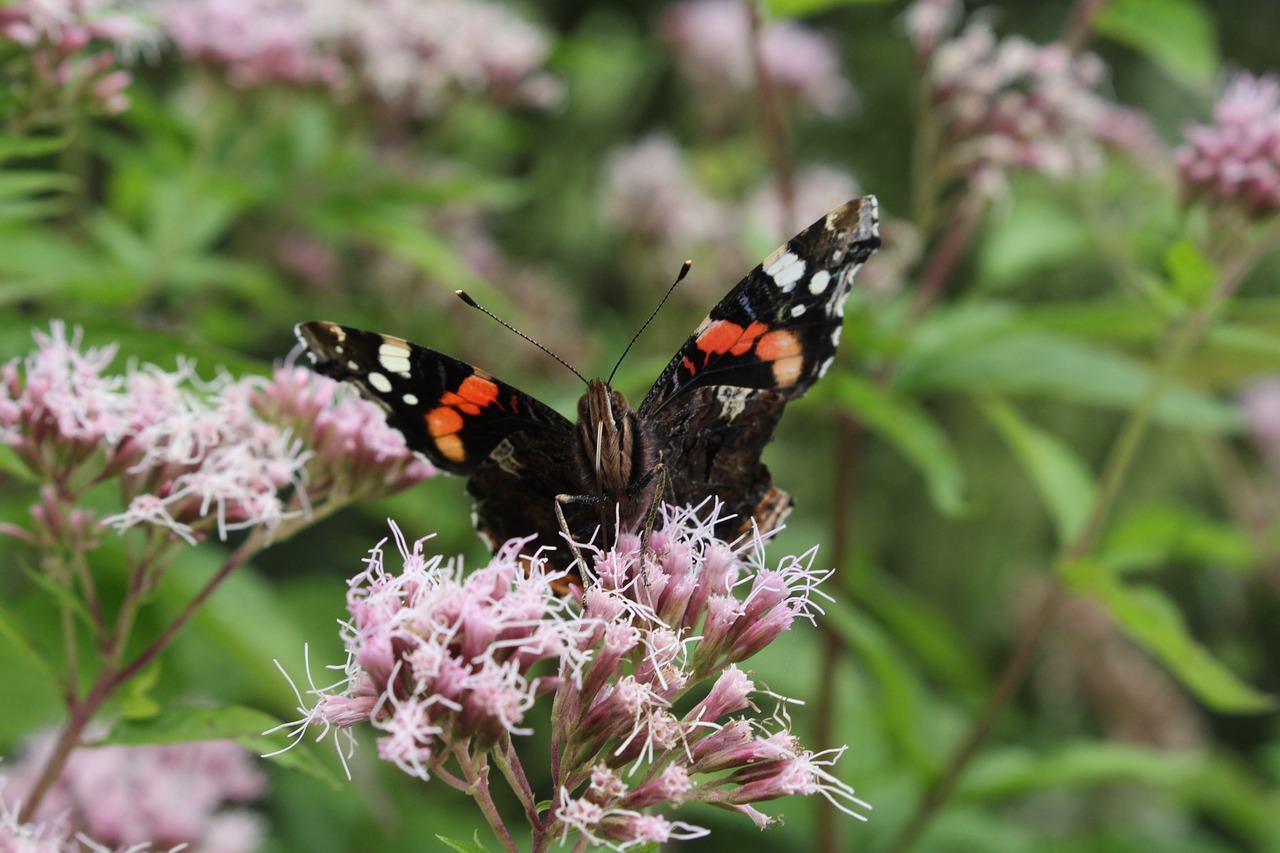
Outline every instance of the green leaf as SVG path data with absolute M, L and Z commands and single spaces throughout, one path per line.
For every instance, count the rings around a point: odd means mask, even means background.
M 0 602 L 0 640 L 5 641 L 18 651 L 22 659 L 29 663 L 45 677 L 51 685 L 60 690 L 62 686 L 59 674 L 52 663 L 47 659 L 31 641 L 30 637 L 24 632 L 17 621 L 11 617 L 3 602 Z
M 898 753 L 909 763 L 923 773 L 936 773 L 937 757 L 928 746 L 922 734 L 924 715 L 924 689 L 915 676 L 915 671 L 896 650 L 892 639 L 877 626 L 838 598 L 824 605 L 827 611 L 823 623 L 826 629 L 834 632 L 846 648 L 853 652 L 870 679 L 874 681 L 878 695 L 876 710 L 886 733 Z
M 1049 754 L 1021 749 L 993 750 L 976 762 L 962 784 L 960 794 L 967 800 L 999 801 L 1040 791 L 1053 791 L 1123 783 L 1139 783 L 1167 789 L 1190 782 L 1204 760 L 1196 755 L 1171 753 L 1151 748 L 1112 742 L 1102 743 L 1087 742 L 1070 744 Z
M 1203 4 L 1194 0 L 1113 0 L 1103 6 L 1093 25 L 1096 32 L 1132 48 L 1145 56 L 1176 80 L 1200 93 L 1209 93 L 1221 66 L 1221 60 L 1216 46 L 1218 39 L 1213 17 Z
M 1164 257 L 1164 265 L 1172 283 L 1174 292 L 1188 304 L 1199 306 L 1212 291 L 1219 279 L 1219 272 L 1208 259 L 1189 238 L 1184 237 L 1169 248 Z
M 1144 399 L 1153 380 L 1150 369 L 1104 346 L 1075 340 L 1022 323 L 1020 317 L 1005 306 L 983 305 L 937 311 L 921 325 L 909 348 L 902 356 L 897 388 L 914 395 L 946 391 L 1034 395 L 1130 410 Z M 1186 385 L 1174 384 L 1166 390 L 1156 408 L 1155 417 L 1160 423 L 1210 431 L 1238 432 L 1241 418 L 1234 407 Z
M 470 842 L 451 839 L 439 834 L 436 835 L 437 839 L 444 843 L 459 853 L 487 853 L 487 849 L 479 841 L 478 831 L 473 841 Z
M 1100 550 L 1101 558 L 1108 571 L 1118 574 L 1160 567 L 1174 559 L 1241 570 L 1252 569 L 1255 565 L 1255 556 L 1246 535 L 1235 525 L 1204 517 L 1186 506 L 1162 504 L 1142 507 L 1132 510 L 1116 521 L 1108 532 Z
M 161 667 L 158 662 L 154 662 L 145 667 L 125 684 L 113 702 L 119 706 L 123 718 L 129 720 L 144 720 L 157 716 L 163 709 L 150 694 L 159 680 Z
M 951 517 L 963 510 L 963 478 L 958 461 L 946 435 L 924 410 L 906 399 L 896 398 L 866 379 L 849 373 L 830 376 L 820 388 L 860 421 L 901 453 L 924 476 L 931 500 L 940 512 Z
M 288 740 L 281 733 L 266 734 L 281 725 L 280 720 L 259 710 L 242 706 L 228 706 L 215 708 L 171 705 L 145 720 L 129 720 L 115 725 L 104 742 L 120 745 L 169 744 L 211 740 L 231 740 L 259 755 L 272 754 L 272 759 L 283 766 L 306 773 L 331 785 L 337 785 L 337 780 L 312 751 L 301 743 L 281 753 Z
M 1011 215 L 1000 218 L 992 226 L 992 233 L 984 243 L 981 258 L 981 274 L 976 278 L 987 290 L 992 291 L 1025 284 L 1027 277 L 1041 270 L 1059 266 L 1071 260 L 1096 251 L 1095 242 L 1081 220 L 1080 214 L 1051 199 L 1019 198 Z
M 54 153 L 66 147 L 70 141 L 70 136 L 44 137 L 30 137 L 7 135 L 0 135 L 0 160 L 20 158 L 32 158 Z
M 1275 698 L 1259 691 L 1242 681 L 1215 658 L 1189 634 L 1179 612 L 1163 593 L 1153 588 L 1125 584 L 1108 572 L 1101 563 L 1089 559 L 1063 564 L 1058 568 L 1074 591 L 1097 598 L 1130 636 L 1166 666 L 1178 680 L 1208 706 L 1221 713 L 1262 713 L 1274 710 L 1277 704 Z
M 1094 499 L 1096 488 L 1091 472 L 1068 447 L 1055 437 L 1030 425 L 1013 406 L 995 397 L 986 397 L 982 402 L 983 411 L 1013 452 L 1042 498 L 1053 520 L 1059 543 L 1063 545 L 1072 541 L 1081 529 Z
M 814 14 L 836 8 L 853 5 L 885 5 L 891 0 L 764 0 L 762 5 L 770 15 L 780 17 L 800 17 Z
M 54 191 L 62 192 L 74 189 L 79 183 L 74 177 L 60 172 L 41 170 L 21 170 L 23 171 L 0 172 L 0 199 L 14 198 Z

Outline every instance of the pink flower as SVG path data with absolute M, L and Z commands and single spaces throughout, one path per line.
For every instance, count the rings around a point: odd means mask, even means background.
M 136 4 L 111 0 L 18 0 L 0 7 L 0 48 L 4 39 L 23 48 L 15 61 L 6 65 L 7 74 L 32 101 L 23 105 L 27 110 L 56 109 L 70 103 L 94 113 L 115 114 L 126 110 L 129 103 L 126 92 L 132 76 L 121 67 L 121 56 L 132 56 L 154 44 L 158 32 Z
M 79 330 L 69 336 L 63 323 L 53 321 L 50 334 L 35 333 L 37 347 L 27 358 L 0 368 L 0 435 L 37 478 L 54 489 L 31 512 L 36 529 L 30 541 L 50 541 L 69 534 L 86 547 L 97 544 L 86 523 L 86 511 L 72 505 L 91 484 L 117 479 L 124 507 L 101 521 L 121 531 L 139 527 L 160 528 L 193 544 L 212 529 L 223 538 L 232 530 L 260 527 L 270 532 L 286 521 L 303 518 L 310 507 L 333 498 L 343 501 L 404 488 L 434 473 L 433 467 L 415 458 L 373 405 L 335 383 L 301 368 L 281 368 L 272 379 L 219 377 L 201 382 L 190 363 L 168 372 L 151 365 L 131 367 L 122 374 L 107 373 L 116 347 L 82 348 Z
M 1253 440 L 1274 468 L 1280 471 L 1280 378 L 1270 377 L 1254 381 L 1241 395 L 1239 405 L 1247 428 Z
M 263 839 L 263 825 L 259 816 L 226 806 L 258 799 L 264 791 L 265 779 L 248 750 L 228 741 L 208 741 L 160 746 L 103 746 L 75 751 L 35 815 L 36 822 L 55 821 L 61 832 L 49 831 L 49 837 L 67 841 L 79 833 L 110 850 L 153 845 L 163 850 L 184 843 L 192 850 L 225 853 L 255 850 Z M 53 738 L 42 736 L 33 740 L 0 794 L 5 809 L 14 808 L 46 760 Z
M 670 5 L 664 13 L 663 29 L 667 41 L 673 46 L 679 68 L 708 99 L 753 92 L 757 86 L 749 11 L 736 0 L 691 0 Z M 762 71 L 783 95 L 829 116 L 845 113 L 854 102 L 853 86 L 841 74 L 839 56 L 831 40 L 790 21 L 766 22 L 761 27 L 759 48 Z
M 1000 192 L 1009 171 L 1032 170 L 1057 178 L 1093 171 L 1102 163 L 1104 143 L 1144 156 L 1159 148 L 1156 138 L 1141 115 L 1118 107 L 1096 92 L 1107 70 L 1099 58 L 1091 54 L 1074 55 L 1065 44 L 1036 45 L 1016 35 L 998 40 L 989 24 L 970 21 L 959 35 L 949 40 L 939 40 L 959 15 L 957 5 L 921 0 L 907 12 L 908 33 L 915 41 L 918 56 L 926 63 L 926 80 L 943 128 L 939 146 L 949 172 L 967 177 L 977 191 L 988 194 Z
M 1214 205 L 1238 208 L 1251 218 L 1268 217 L 1280 210 L 1280 77 L 1270 74 L 1257 77 L 1242 72 L 1230 81 L 1214 109 L 1212 124 L 1190 127 L 1185 132 L 1185 144 L 1176 152 L 1176 161 L 1186 196 Z
M 485 568 L 465 577 L 458 561 L 425 554 L 422 539 L 410 546 L 393 526 L 401 569 L 389 571 L 381 543 L 351 584 L 347 604 L 352 620 L 343 633 L 349 661 L 340 685 L 310 690 L 319 700 L 294 733 L 299 738 L 309 723 L 347 731 L 363 714 L 380 734 L 379 754 L 414 776 L 440 779 L 465 791 L 487 772 L 487 753 L 499 750 L 508 766 L 518 762 L 512 740 L 548 725 L 555 751 L 552 780 L 556 807 L 540 812 L 534 792 L 515 785 L 538 836 L 563 837 L 572 832 L 615 849 L 706 833 L 701 827 L 644 814 L 638 809 L 700 801 L 736 810 L 766 824 L 769 820 L 747 804 L 792 793 L 825 795 L 852 814 L 867 806 L 825 769 L 829 761 L 802 748 L 780 710 L 769 720 L 754 714 L 759 696 L 749 676 L 736 665 L 800 620 L 815 618 L 819 584 L 831 573 L 812 569 L 813 550 L 766 567 L 759 539 L 736 547 L 713 537 L 720 510 L 711 504 L 698 508 L 663 508 L 663 524 L 650 538 L 652 553 L 641 558 L 637 536 L 625 533 L 615 547 L 582 546 L 594 556 L 590 583 L 578 602 L 564 601 L 554 591 L 560 577 L 539 558 L 522 555 L 526 540 L 508 542 Z M 682 699 L 703 682 L 711 686 L 704 698 L 690 707 Z M 555 694 L 551 719 L 538 711 L 546 694 Z M 518 768 L 503 776 L 520 779 L 535 777 Z
M 845 169 L 827 165 L 810 165 L 799 169 L 794 179 L 794 197 L 789 220 L 780 203 L 776 183 L 764 184 L 757 188 L 745 205 L 751 214 L 751 223 L 757 226 L 762 234 L 771 239 L 785 239 L 790 235 L 797 233 L 829 210 L 861 194 L 857 179 Z
M 303 0 L 190 0 L 166 5 L 167 27 L 182 52 L 223 69 L 232 85 L 250 87 L 279 83 L 323 86 L 341 92 L 361 91 L 412 115 L 433 115 L 459 93 L 481 93 L 505 102 L 545 106 L 560 100 L 560 84 L 540 69 L 550 49 L 547 37 L 539 28 L 513 15 L 507 7 L 478 0 L 376 0 L 369 2 L 308 3 Z
M 676 247 L 720 238 L 728 234 L 729 213 L 698 189 L 685 164 L 683 152 L 671 137 L 656 133 L 632 145 L 614 151 L 607 157 L 601 207 L 604 218 L 625 232 L 644 242 Z

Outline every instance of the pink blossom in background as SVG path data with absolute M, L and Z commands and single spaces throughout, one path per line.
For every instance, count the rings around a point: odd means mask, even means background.
M 146 3 L 121 0 L 18 0 L 0 7 L 0 41 L 6 39 L 19 48 L 20 61 L 6 64 L 6 86 L 22 95 L 26 109 L 47 109 L 66 101 L 69 90 L 88 111 L 114 114 L 124 111 L 130 105 L 126 92 L 132 76 L 123 68 L 124 62 L 142 52 L 149 52 L 159 36 Z
M 237 380 L 223 374 L 205 382 L 188 362 L 169 372 L 153 365 L 132 366 L 120 375 L 107 372 L 117 347 L 82 348 L 80 331 L 68 334 L 64 324 L 54 320 L 49 334 L 36 332 L 37 347 L 28 357 L 0 366 L 0 439 L 44 482 L 55 486 L 59 501 L 46 500 L 32 508 L 35 531 L 4 530 L 40 542 L 60 531 L 79 531 L 77 541 L 87 542 L 88 511 L 65 505 L 90 484 L 112 477 L 119 481 L 123 510 L 100 521 L 119 530 L 152 525 L 193 543 L 212 530 L 224 538 L 230 531 L 260 526 L 269 531 L 331 497 L 348 501 L 362 494 L 387 494 L 429 477 L 435 469 L 414 457 L 374 406 L 339 384 L 301 368 L 279 369 L 271 379 L 249 377 Z
M 163 5 L 166 32 L 185 56 L 217 65 L 224 68 L 232 86 L 245 87 L 281 82 L 286 83 L 332 85 L 338 82 L 344 71 L 342 61 L 325 51 L 316 43 L 308 26 L 304 3 L 263 2 L 259 0 L 171 0 Z
M 260 847 L 264 833 L 262 816 L 231 806 L 258 799 L 265 791 L 265 779 L 251 752 L 230 741 L 209 741 L 157 746 L 109 746 L 80 748 L 72 754 L 56 783 L 42 801 L 35 817 L 37 822 L 51 822 L 47 837 L 65 844 L 79 833 L 101 847 L 113 850 L 147 844 L 162 850 L 182 844 L 192 853 L 248 853 Z M 49 734 L 33 739 L 20 763 L 14 764 L 0 793 L 5 809 L 14 810 L 46 758 L 54 739 Z
M 756 189 L 747 202 L 746 208 L 749 212 L 749 222 L 774 245 L 797 233 L 837 206 L 861 195 L 858 181 L 850 172 L 837 166 L 823 165 L 811 165 L 800 168 L 794 177 L 792 215 L 789 220 L 785 217 L 776 182 L 766 182 Z
M 541 69 L 551 46 L 545 31 L 517 16 L 509 7 L 481 0 L 323 0 L 173 0 L 164 6 L 166 28 L 181 52 L 222 68 L 233 85 L 247 87 L 280 82 L 321 85 L 347 94 L 366 93 L 395 108 L 419 115 L 434 115 L 458 92 L 482 94 L 510 103 L 547 107 L 561 98 L 560 83 Z
M 942 29 L 957 20 L 959 6 L 921 0 L 907 11 L 907 29 L 919 56 L 928 61 L 925 72 L 934 106 L 942 122 L 940 152 L 951 171 L 966 176 L 979 193 L 1001 193 L 1008 172 L 1030 170 L 1061 178 L 1096 170 L 1102 163 L 1105 145 L 1143 155 L 1158 151 L 1158 140 L 1142 114 L 1117 106 L 1097 92 L 1106 79 L 1106 65 L 1094 54 L 1075 54 L 1064 44 L 1037 45 L 1017 35 L 999 39 L 987 23 L 970 21 L 958 35 L 941 41 Z
M 1239 407 L 1249 433 L 1255 444 L 1272 465 L 1280 472 L 1280 377 L 1267 377 L 1251 383 L 1240 396 Z
M 663 35 L 674 51 L 677 65 L 702 94 L 711 99 L 754 92 L 757 86 L 749 10 L 737 0 L 691 0 L 666 7 L 663 16 Z M 833 41 L 812 30 L 790 21 L 765 21 L 761 25 L 759 51 L 763 71 L 784 96 L 828 116 L 844 114 L 855 104 L 854 89 L 841 72 L 840 56 Z
M 781 703 L 771 717 L 756 710 L 783 701 L 759 689 L 739 665 L 792 627 L 820 612 L 818 587 L 831 573 L 811 568 L 815 550 L 766 565 L 760 540 L 734 546 L 714 538 L 719 509 L 709 503 L 698 509 L 663 507 L 664 522 L 649 539 L 653 554 L 641 560 L 638 535 L 624 534 L 610 550 L 583 546 L 593 556 L 591 582 L 570 601 L 556 593 L 564 574 L 550 570 L 525 539 L 506 543 L 483 569 L 464 575 L 460 561 L 426 553 L 423 539 L 410 544 L 393 525 L 397 555 L 376 547 L 348 589 L 350 621 L 342 633 L 349 657 L 341 683 L 309 691 L 317 700 L 294 730 L 299 739 L 309 724 L 349 737 L 351 727 L 364 719 L 379 733 L 378 754 L 412 776 L 441 780 L 461 789 L 485 770 L 491 749 L 518 764 L 511 740 L 549 728 L 555 754 L 551 796 L 517 789 L 531 815 L 537 800 L 552 799 L 556 806 L 536 819 L 535 834 L 563 838 L 575 831 L 590 842 L 624 850 L 639 844 L 702 836 L 706 828 L 642 812 L 651 806 L 702 802 L 741 812 L 763 827 L 774 821 L 750 805 L 792 794 L 820 794 L 856 818 L 869 807 L 827 769 L 839 754 L 807 751 L 792 732 Z M 692 707 L 679 701 L 702 683 L 710 690 Z M 554 715 L 539 698 L 554 694 Z M 518 768 L 514 778 L 534 778 Z
M 677 248 L 686 248 L 693 243 L 720 239 L 732 232 L 730 210 L 711 199 L 698 188 L 685 163 L 683 151 L 670 136 L 655 133 L 632 145 L 613 151 L 606 160 L 601 205 L 604 218 L 626 233 L 642 241 Z
M 1213 111 L 1213 124 L 1190 127 L 1185 132 L 1185 143 L 1175 154 L 1186 196 L 1216 205 L 1238 208 L 1251 218 L 1270 217 L 1280 210 L 1280 76 L 1269 74 L 1258 77 L 1242 72 L 1228 83 Z

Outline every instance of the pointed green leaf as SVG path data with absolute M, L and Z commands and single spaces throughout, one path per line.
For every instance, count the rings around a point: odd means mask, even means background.
M 1094 28 L 1098 33 L 1128 46 L 1144 55 L 1176 80 L 1200 93 L 1208 93 L 1222 65 L 1217 48 L 1218 37 L 1213 17 L 1205 5 L 1195 0 L 1113 0 L 1104 4 L 1094 22 Z
M 450 838 L 437 834 L 437 839 L 459 853 L 487 853 L 487 849 L 479 843 L 478 832 L 474 841 L 462 841 Z
M 1184 237 L 1168 249 L 1164 257 L 1164 265 L 1177 296 L 1192 305 L 1199 305 L 1210 293 L 1220 278 L 1218 271 L 1198 247 L 1188 238 Z
M 984 413 L 1012 450 L 1043 500 L 1053 520 L 1059 543 L 1063 545 L 1072 541 L 1081 529 L 1093 501 L 1096 488 L 1091 472 L 1070 449 L 1055 437 L 1030 425 L 1014 407 L 996 397 L 986 397 L 982 403 Z
M 940 392 L 997 392 L 1008 395 L 1031 395 L 1131 410 L 1147 395 L 1153 378 L 1150 369 L 1127 356 L 1100 345 L 1072 339 L 1022 323 L 1017 314 L 1004 307 L 988 305 L 935 312 L 919 329 L 910 347 L 901 357 L 897 388 L 913 395 Z M 1230 433 L 1240 430 L 1240 417 L 1234 406 L 1185 385 L 1174 384 L 1166 390 L 1156 408 L 1155 418 L 1163 424 Z
M 846 373 L 829 377 L 820 387 L 863 424 L 897 450 L 924 476 L 931 500 L 939 511 L 947 515 L 958 515 L 963 509 L 963 478 L 958 461 L 946 435 L 922 408 L 905 399 L 893 397 L 883 389 L 861 377 Z
M 1095 560 L 1081 560 L 1059 567 L 1062 574 L 1074 591 L 1099 599 L 1128 634 L 1168 668 L 1180 682 L 1208 706 L 1222 713 L 1264 713 L 1276 709 L 1276 699 L 1243 682 L 1215 658 L 1189 634 L 1180 614 L 1167 596 L 1155 588 L 1124 584 Z

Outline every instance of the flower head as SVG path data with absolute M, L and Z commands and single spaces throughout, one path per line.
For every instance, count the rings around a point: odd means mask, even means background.
M 587 587 L 575 601 L 565 601 L 554 592 L 561 576 L 517 539 L 500 548 L 488 566 L 465 576 L 457 562 L 425 554 L 422 539 L 410 545 L 394 527 L 399 569 L 389 569 L 381 543 L 370 555 L 366 569 L 352 580 L 347 604 L 352 620 L 343 632 L 349 660 L 340 684 L 311 691 L 319 700 L 303 722 L 345 730 L 363 716 L 380 732 L 379 754 L 414 776 L 438 778 L 463 789 L 483 773 L 482 756 L 495 749 L 512 762 L 511 740 L 549 725 L 556 756 L 553 775 L 555 807 L 534 825 L 535 832 L 558 835 L 574 832 L 617 849 L 706 833 L 701 827 L 643 813 L 644 808 L 706 802 L 769 822 L 748 804 L 794 793 L 825 795 L 853 814 L 867 806 L 826 769 L 830 757 L 803 750 L 780 709 L 767 719 L 756 714 L 760 694 L 754 681 L 738 665 L 800 620 L 820 613 L 818 584 L 830 573 L 812 569 L 814 550 L 767 567 L 759 537 L 743 548 L 714 538 L 720 507 L 709 503 L 697 508 L 663 507 L 663 525 L 652 532 L 645 555 L 635 534 L 623 534 L 613 548 L 582 546 L 594 557 Z M 537 712 L 540 697 L 553 693 L 555 714 L 549 721 Z
M 1258 77 L 1242 72 L 1229 82 L 1213 111 L 1213 124 L 1187 128 L 1184 145 L 1176 152 L 1176 161 L 1186 196 L 1214 205 L 1237 208 L 1252 218 L 1269 217 L 1280 211 L 1280 76 L 1269 74 Z
M 231 85 L 249 87 L 278 83 L 315 85 L 346 92 L 359 91 L 412 115 L 435 115 L 458 93 L 481 93 L 501 101 L 543 106 L 556 102 L 561 95 L 558 82 L 540 69 L 550 49 L 543 30 L 513 14 L 507 7 L 480 0 L 382 0 L 317 4 L 298 0 L 189 0 L 166 5 L 166 26 L 183 53 L 224 70 Z
M 919 0 L 907 13 L 907 30 L 925 67 L 927 86 L 943 126 L 940 145 L 952 173 L 968 178 L 978 191 L 990 194 L 1002 190 L 1006 173 L 1028 169 L 1058 178 L 1095 170 L 1101 164 L 1104 144 L 1129 149 L 1153 145 L 1156 138 L 1141 115 L 1114 105 L 1095 91 L 1105 80 L 1106 66 L 1095 54 L 1075 54 L 1064 44 L 1037 45 L 1017 35 L 998 40 L 989 24 L 971 20 L 958 35 L 948 40 L 940 38 L 958 18 L 959 6 L 934 0 Z
M 266 780 L 248 751 L 230 741 L 207 741 L 159 746 L 103 746 L 76 750 L 35 813 L 35 823 L 27 830 L 50 843 L 49 850 L 78 849 L 71 841 L 78 836 L 90 839 L 97 849 L 167 849 L 184 843 L 196 850 L 247 851 L 256 850 L 263 838 L 262 818 L 248 811 L 226 806 L 248 802 L 262 796 Z M 51 734 L 34 738 L 0 793 L 0 810 L 13 811 L 43 766 L 54 741 Z
M 755 91 L 757 74 L 751 41 L 753 36 L 749 9 L 734 0 L 687 0 L 668 7 L 664 14 L 664 34 L 675 52 L 679 68 L 711 102 Z M 767 22 L 760 28 L 758 49 L 761 71 L 782 94 L 825 115 L 840 115 L 854 103 L 853 87 L 841 73 L 839 55 L 833 43 L 818 33 L 789 21 Z
M 6 42 L 17 49 L 15 62 L 6 66 L 7 82 L 29 110 L 56 109 L 58 105 L 74 104 L 91 113 L 117 114 L 127 109 L 129 102 L 126 92 L 132 76 L 121 67 L 121 58 L 148 48 L 156 40 L 157 32 L 142 3 L 125 0 L 20 0 L 0 6 L 0 56 Z

